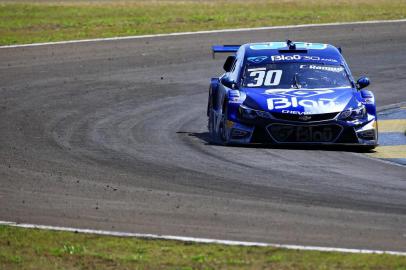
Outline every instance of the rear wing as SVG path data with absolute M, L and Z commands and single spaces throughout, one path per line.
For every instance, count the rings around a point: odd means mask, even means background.
M 218 53 L 236 53 L 240 47 L 242 45 L 213 45 L 212 48 L 212 54 L 213 58 L 215 58 L 215 54 Z

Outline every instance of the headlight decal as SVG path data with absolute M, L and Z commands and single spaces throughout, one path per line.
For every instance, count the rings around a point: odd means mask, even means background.
M 252 120 L 258 118 L 256 117 L 267 118 L 272 118 L 271 114 L 267 112 L 263 111 L 257 110 L 252 109 L 242 104 L 239 108 L 239 113 L 242 118 Z
M 342 112 L 339 117 L 339 119 L 344 120 L 354 120 L 361 119 L 365 118 L 367 114 L 365 105 L 362 104 L 362 105 L 356 108 L 351 108 Z

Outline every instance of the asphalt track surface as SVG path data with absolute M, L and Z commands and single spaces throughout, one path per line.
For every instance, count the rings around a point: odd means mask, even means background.
M 406 69 L 406 23 L 337 26 L 206 34 L 30 47 L 0 49 L 0 220 L 50 225 L 134 232 L 288 244 L 406 251 L 406 167 L 372 159 L 348 149 L 312 148 L 225 147 L 208 144 L 205 112 L 209 78 L 220 75 L 224 57 L 213 60 L 209 49 L 212 44 L 252 42 L 289 39 L 331 43 L 341 46 L 355 76 L 368 75 L 373 82 L 370 89 L 375 91 L 379 106 L 405 101 Z

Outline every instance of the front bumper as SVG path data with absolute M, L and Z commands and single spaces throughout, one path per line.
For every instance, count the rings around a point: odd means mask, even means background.
M 340 120 L 336 118 L 324 121 L 302 122 L 260 118 L 251 120 L 243 119 L 233 119 L 233 121 L 228 121 L 230 143 L 241 144 L 257 143 L 274 144 L 313 144 L 318 145 L 323 144 L 357 145 L 374 146 L 378 145 L 378 140 L 377 119 L 372 115 L 368 115 L 367 119 L 349 122 Z

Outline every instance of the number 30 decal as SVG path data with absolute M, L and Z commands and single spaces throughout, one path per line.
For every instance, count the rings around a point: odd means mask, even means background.
M 255 83 L 250 83 L 246 85 L 249 87 L 258 87 L 263 85 L 266 86 L 274 86 L 279 85 L 281 78 L 282 74 L 282 70 L 270 70 L 266 72 L 266 70 L 262 70 L 257 69 L 253 70 L 249 73 L 249 76 L 253 78 L 254 82 Z

